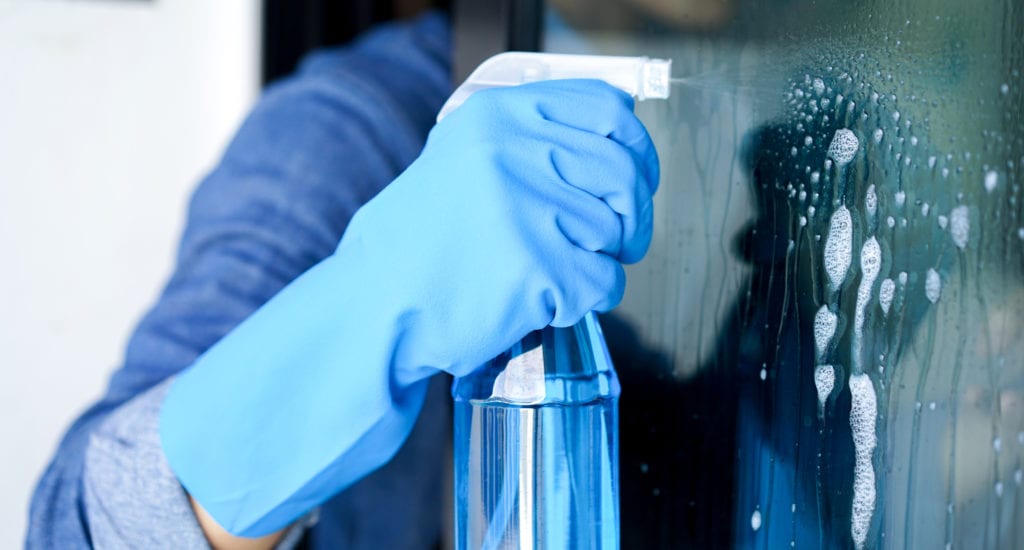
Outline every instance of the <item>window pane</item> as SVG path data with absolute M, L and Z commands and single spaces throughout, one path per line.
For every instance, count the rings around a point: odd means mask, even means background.
M 628 269 L 628 290 L 621 307 L 603 320 L 623 386 L 621 405 L 623 548 L 677 545 L 765 547 L 1024 548 L 1024 218 L 1020 186 L 1023 182 L 1024 7 L 1012 2 L 931 0 L 900 2 L 684 0 L 552 1 L 548 6 L 545 48 L 551 51 L 668 57 L 679 79 L 668 102 L 644 101 L 635 109 L 653 134 L 662 162 L 661 186 L 656 196 L 655 238 L 646 260 Z

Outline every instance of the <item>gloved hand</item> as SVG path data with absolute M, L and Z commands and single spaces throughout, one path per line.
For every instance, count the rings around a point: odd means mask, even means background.
M 533 329 L 574 324 L 590 310 L 609 310 L 621 300 L 625 282 L 621 262 L 637 262 L 648 248 L 652 227 L 652 197 L 658 181 L 658 161 L 648 133 L 632 112 L 632 98 L 600 81 L 567 79 L 478 92 L 432 130 L 421 156 L 397 179 L 355 214 L 335 253 L 298 278 L 179 375 L 168 394 L 161 413 L 161 440 L 169 463 L 187 491 L 230 533 L 246 536 L 264 535 L 279 529 L 391 459 L 409 433 L 424 399 L 427 377 L 441 370 L 460 376 L 468 373 L 508 348 Z

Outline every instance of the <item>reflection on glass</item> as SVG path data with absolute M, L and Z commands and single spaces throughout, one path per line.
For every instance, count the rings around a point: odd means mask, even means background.
M 606 0 L 594 3 L 554 0 L 547 11 L 545 50 L 668 57 L 680 81 L 668 103 L 640 103 L 636 109 L 655 139 L 662 161 L 662 183 L 656 198 L 656 234 L 648 258 L 627 271 L 629 283 L 623 305 L 602 320 L 622 383 L 621 414 L 622 543 L 625 548 L 692 545 L 699 547 L 1024 548 L 1024 212 L 1020 187 L 1024 180 L 1024 77 L 1024 9 L 1011 2 L 968 3 L 922 0 L 901 3 L 824 1 L 712 0 Z

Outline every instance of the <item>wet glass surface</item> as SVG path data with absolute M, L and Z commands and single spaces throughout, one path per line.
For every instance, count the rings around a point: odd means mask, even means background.
M 620 404 L 622 546 L 628 548 L 679 546 L 930 548 L 1024 548 L 1024 231 L 1024 117 L 1024 6 L 1007 1 L 961 2 L 921 0 L 903 2 L 777 1 L 634 1 L 577 2 L 556 0 L 548 7 L 545 50 L 668 57 L 679 80 L 668 102 L 644 102 L 636 107 L 658 145 L 662 166 L 652 249 L 644 261 L 627 269 L 628 291 L 621 307 L 602 319 L 623 388 Z

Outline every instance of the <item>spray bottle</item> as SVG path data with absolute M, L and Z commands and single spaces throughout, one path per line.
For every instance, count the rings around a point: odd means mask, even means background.
M 472 374 L 456 379 L 451 390 L 455 401 L 455 540 L 457 550 L 480 550 L 552 548 L 618 549 L 619 545 L 617 400 L 621 390 L 596 315 L 592 312 L 572 328 L 550 327 L 531 333 L 513 347 Z M 488 59 L 455 91 L 438 114 L 438 122 L 478 90 L 548 79 L 585 78 L 600 79 L 640 99 L 668 98 L 671 61 L 647 58 L 507 52 Z

